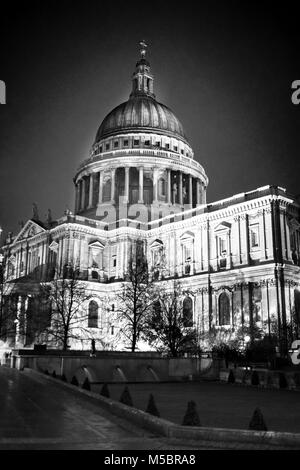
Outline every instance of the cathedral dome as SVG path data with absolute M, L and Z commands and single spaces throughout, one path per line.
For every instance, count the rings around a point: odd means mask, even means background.
M 182 124 L 170 109 L 166 106 L 156 101 L 154 97 L 149 94 L 141 92 L 132 94 L 129 100 L 121 104 L 112 110 L 105 118 L 99 128 L 96 137 L 95 143 L 114 134 L 133 131 L 161 133 L 186 140 Z
M 167 135 L 185 141 L 186 139 L 182 125 L 178 119 L 168 107 L 156 101 L 153 89 L 153 78 L 150 68 L 150 63 L 145 58 L 146 48 L 147 46 L 143 40 L 141 43 L 141 57 L 136 64 L 136 68 L 132 78 L 132 91 L 128 100 L 115 108 L 106 116 L 100 126 L 96 135 L 95 145 L 103 139 L 120 133 L 137 132 L 146 132 Z

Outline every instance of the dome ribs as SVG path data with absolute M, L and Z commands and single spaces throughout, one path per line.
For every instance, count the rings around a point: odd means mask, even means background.
M 114 133 L 125 132 L 128 130 L 133 131 L 135 128 L 139 131 L 144 130 L 148 132 L 160 130 L 172 134 L 176 137 L 186 139 L 182 125 L 171 109 L 161 103 L 157 102 L 153 97 L 141 96 L 135 96 L 113 109 L 104 119 L 97 133 L 95 143 L 107 137 L 113 136 Z

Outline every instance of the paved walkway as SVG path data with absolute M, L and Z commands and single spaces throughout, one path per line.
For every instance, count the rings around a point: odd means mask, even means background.
M 171 444 L 167 440 L 140 429 L 128 422 L 112 415 L 101 408 L 89 398 L 65 388 L 62 384 L 47 380 L 41 376 L 29 374 L 5 367 L 0 367 L 0 450 L 18 449 L 23 450 L 52 449 L 86 449 L 133 450 L 144 449 L 148 450 L 157 449 L 179 449 L 184 448 L 179 444 Z M 191 450 L 192 446 L 186 448 Z
M 74 391 L 57 380 L 50 380 L 42 375 L 23 372 L 5 367 L 0 367 L 0 450 L 126 450 L 209 450 L 228 449 L 228 444 L 220 442 L 197 442 L 183 443 L 177 440 L 171 441 L 164 437 L 155 435 L 111 414 L 102 408 L 90 397 L 78 392 L 74 386 Z M 269 446 L 262 446 L 258 444 L 246 446 L 240 443 L 232 443 L 229 448 L 237 450 L 242 449 L 267 449 Z

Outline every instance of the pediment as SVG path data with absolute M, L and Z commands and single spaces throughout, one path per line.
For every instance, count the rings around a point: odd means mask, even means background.
M 151 249 L 154 248 L 159 247 L 163 247 L 163 242 L 161 240 L 157 239 L 155 239 L 150 245 Z
M 223 222 L 221 223 L 216 227 L 215 227 L 214 231 L 216 232 L 220 231 L 229 230 L 231 229 L 231 224 L 227 222 Z
M 32 220 L 28 220 L 22 229 L 16 237 L 14 241 L 14 243 L 15 243 L 21 240 L 31 238 L 36 235 L 47 231 L 40 225 Z
M 183 240 L 193 239 L 195 236 L 193 232 L 188 231 L 186 232 L 180 236 L 180 238 L 183 242 Z
M 105 248 L 105 245 L 99 241 L 94 241 L 96 242 L 93 242 L 89 244 L 89 248 L 94 249 L 101 249 L 101 250 Z

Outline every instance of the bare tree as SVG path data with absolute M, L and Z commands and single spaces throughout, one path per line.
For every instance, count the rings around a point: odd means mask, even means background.
M 88 335 L 88 329 L 86 326 L 86 321 L 88 317 L 88 313 L 82 315 L 82 305 L 92 297 L 86 290 L 85 283 L 79 280 L 76 270 L 71 267 L 73 266 L 69 266 L 63 277 L 45 283 L 41 283 L 42 294 L 48 301 L 51 306 L 50 320 L 50 324 L 47 328 L 47 332 L 48 336 L 52 337 L 57 344 L 61 345 L 63 350 L 68 350 L 70 339 L 81 339 L 85 334 Z
M 16 327 L 15 322 L 16 318 L 17 306 L 17 300 L 16 296 L 11 296 L 11 287 L 5 284 L 1 284 L 0 291 L 1 289 L 0 296 L 0 340 L 4 342 L 12 345 L 15 339 Z
M 152 307 L 153 297 L 153 283 L 152 276 L 149 276 L 148 265 L 143 253 L 139 253 L 130 255 L 126 277 L 120 292 L 117 295 L 117 301 L 118 307 L 117 314 L 123 334 L 129 343 L 131 351 L 134 352 L 137 346 L 138 341 L 142 338 L 147 320 L 147 316 Z
M 183 300 L 185 298 L 191 294 L 188 290 L 183 290 L 179 282 L 174 281 L 172 289 L 158 285 L 156 288 L 153 305 L 152 312 L 147 321 L 146 335 L 150 344 L 156 347 L 157 350 L 164 352 L 173 357 L 177 357 L 185 353 L 197 354 L 199 351 L 197 339 L 198 335 L 193 323 L 192 310 L 187 308 Z
M 17 308 L 16 302 L 17 300 L 16 296 L 13 295 L 13 284 L 6 281 L 6 271 L 7 267 L 6 265 L 7 261 L 2 253 L 0 253 L 0 340 L 9 343 L 13 343 L 15 339 L 16 327 L 15 323 Z

